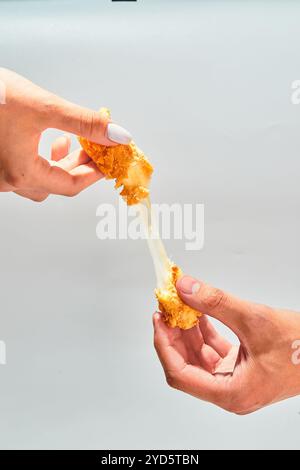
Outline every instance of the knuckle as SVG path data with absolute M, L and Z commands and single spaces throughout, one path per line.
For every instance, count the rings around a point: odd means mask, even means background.
M 272 322 L 274 311 L 271 307 L 269 307 L 262 305 L 254 305 L 254 307 L 251 312 L 251 316 L 249 316 L 248 323 L 250 327 L 250 325 L 255 329 L 271 328 L 272 326 Z
M 69 189 L 71 190 L 68 190 L 65 194 L 66 197 L 70 197 L 71 198 L 76 196 L 80 193 L 74 189 Z
M 254 412 L 256 410 L 252 410 L 242 403 L 241 402 L 240 406 L 236 406 L 229 409 L 227 411 L 238 416 L 245 416 L 250 414 Z
M 246 410 L 241 403 L 237 403 L 229 405 L 223 407 L 224 410 L 232 414 L 234 414 L 240 416 L 247 414 Z
M 45 202 L 44 201 L 47 199 L 48 195 L 42 195 L 40 196 L 34 196 L 29 198 L 34 202 L 39 203 Z
M 220 405 L 224 410 L 228 412 L 239 416 L 243 416 L 251 413 L 260 406 L 256 406 L 254 402 L 252 392 L 243 392 L 239 389 L 231 392 L 231 393 L 227 394 L 227 400 Z
M 75 189 L 70 189 L 66 195 L 68 197 L 73 198 L 71 197 L 76 197 L 80 192 L 79 190 Z
M 80 135 L 91 136 L 95 128 L 96 124 L 95 119 L 95 115 L 91 112 L 86 112 L 81 115 L 80 122 Z
M 74 197 L 78 195 L 81 191 L 82 190 L 80 182 L 76 177 L 77 176 L 73 176 L 70 181 L 70 185 L 69 185 L 68 189 L 65 194 L 68 197 Z
M 13 170 L 8 170 L 5 175 L 5 181 L 10 185 L 16 188 L 21 188 L 27 185 L 28 183 L 28 178 L 23 171 L 16 171 L 12 169 Z
M 55 96 L 50 95 L 46 95 L 43 100 L 42 103 L 42 108 L 41 108 L 44 113 L 53 112 L 57 111 L 59 107 L 59 105 L 58 101 Z
M 74 197 L 80 194 L 81 190 L 81 189 L 75 186 L 71 192 L 71 197 Z
M 45 120 L 49 121 L 49 116 L 54 116 L 52 117 L 59 115 L 60 111 L 60 105 L 58 100 L 55 96 L 50 94 L 46 94 L 41 101 L 39 105 L 36 109 L 37 109 L 41 121 L 43 124 Z
M 222 290 L 215 288 L 208 288 L 202 295 L 201 301 L 204 306 L 205 307 L 210 310 L 214 310 L 219 308 L 225 305 L 226 301 L 226 295 Z
M 176 376 L 171 372 L 167 372 L 166 375 L 166 381 L 169 387 L 173 388 L 174 389 L 178 389 L 178 381 Z

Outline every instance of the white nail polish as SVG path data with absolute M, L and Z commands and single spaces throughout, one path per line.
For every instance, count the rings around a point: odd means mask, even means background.
M 195 283 L 194 285 L 193 283 L 192 290 L 192 294 L 195 294 L 199 292 L 201 286 L 200 283 Z
M 110 140 L 117 143 L 122 144 L 128 144 L 131 142 L 132 138 L 129 132 L 120 126 L 114 123 L 109 123 L 107 127 L 107 135 Z

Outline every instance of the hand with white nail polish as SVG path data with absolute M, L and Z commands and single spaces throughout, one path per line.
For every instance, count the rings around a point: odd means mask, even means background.
M 300 313 L 276 309 L 242 300 L 220 290 L 207 285 L 188 276 L 184 276 L 177 283 L 177 290 L 184 303 L 204 313 L 197 326 L 189 330 L 174 329 L 167 327 L 159 313 L 154 313 L 154 344 L 165 373 L 168 384 L 174 388 L 216 405 L 228 411 L 241 415 L 247 414 L 274 403 L 300 394 Z M 209 317 L 215 318 L 231 329 L 239 339 L 240 347 L 232 346 L 225 338 L 220 335 L 210 321 Z
M 67 101 L 41 88 L 13 72 L 6 69 L 0 69 L 1 98 L 0 105 L 0 192 L 12 191 L 24 197 L 37 201 L 42 201 L 50 194 L 58 194 L 68 196 L 74 196 L 103 177 L 96 166 L 81 149 L 69 154 L 70 140 L 69 135 L 64 135 L 54 142 L 52 150 L 52 163 L 39 155 L 38 148 L 42 132 L 48 128 L 54 128 L 85 137 L 95 142 L 110 146 L 120 143 L 125 145 L 131 141 L 131 136 L 126 130 L 95 112 Z

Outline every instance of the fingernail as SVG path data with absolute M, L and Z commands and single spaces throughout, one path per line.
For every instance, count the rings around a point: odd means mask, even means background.
M 128 144 L 131 142 L 132 138 L 129 132 L 120 126 L 114 123 L 109 123 L 107 127 L 107 135 L 110 140 L 117 143 L 122 144 Z
M 195 294 L 200 290 L 201 284 L 196 280 L 189 276 L 184 276 L 178 281 L 176 286 L 178 290 L 180 290 L 182 293 L 192 295 L 190 294 Z

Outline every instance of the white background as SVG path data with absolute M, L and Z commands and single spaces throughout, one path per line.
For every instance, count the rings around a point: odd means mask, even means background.
M 43 86 L 77 103 L 95 108 L 105 105 L 112 109 L 114 119 L 129 129 L 156 167 L 151 191 L 154 202 L 204 203 L 206 212 L 205 247 L 201 252 L 186 252 L 182 241 L 167 242 L 168 252 L 186 271 L 245 298 L 277 306 L 299 309 L 299 216 L 300 194 L 299 134 L 300 106 L 291 105 L 291 82 L 300 78 L 300 54 L 299 3 L 286 1 L 166 1 L 142 0 L 118 3 L 102 1 L 38 1 L 0 2 L 0 62 Z M 246 417 L 237 417 L 167 387 L 152 345 L 151 315 L 156 307 L 153 292 L 155 281 L 152 264 L 145 243 L 141 241 L 99 241 L 96 237 L 96 208 L 102 202 L 117 204 L 118 198 L 111 183 L 102 181 L 75 199 L 52 197 L 40 206 L 11 194 L 0 195 L 0 339 L 7 343 L 7 366 L 0 366 L 0 448 L 133 448 L 181 449 L 186 448 L 299 448 L 300 400 L 296 398 Z M 41 153 L 48 155 L 51 141 L 58 132 L 52 130 L 47 133 L 41 144 Z

